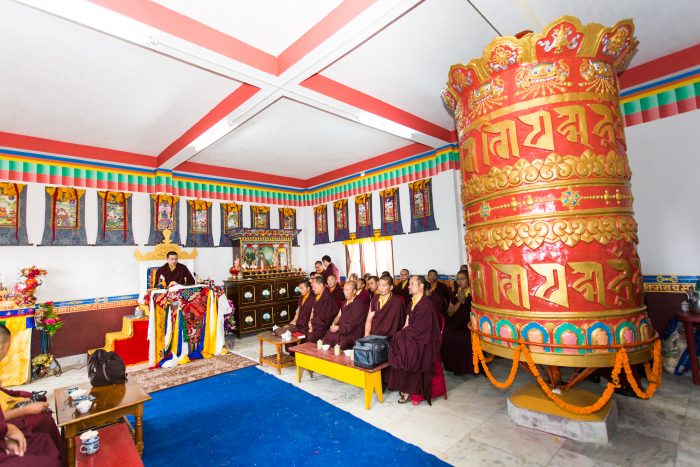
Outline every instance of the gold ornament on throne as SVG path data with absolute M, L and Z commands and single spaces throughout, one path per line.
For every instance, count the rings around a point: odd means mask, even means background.
M 170 229 L 165 229 L 163 232 L 163 241 L 157 245 L 156 244 L 150 252 L 142 253 L 137 247 L 134 252 L 134 257 L 139 261 L 157 260 L 166 259 L 168 252 L 173 251 L 178 254 L 179 259 L 196 259 L 198 252 L 196 247 L 191 251 L 189 252 L 182 248 L 178 244 L 172 243 L 171 238 L 172 233 Z

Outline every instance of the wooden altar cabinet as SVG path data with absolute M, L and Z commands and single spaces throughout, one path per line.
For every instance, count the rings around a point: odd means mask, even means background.
M 234 305 L 238 336 L 269 329 L 276 325 L 281 325 L 290 322 L 295 312 L 300 294 L 298 284 L 305 276 L 303 272 L 294 268 L 292 258 L 292 241 L 301 230 L 257 229 L 249 229 L 241 228 L 229 230 L 229 236 L 232 242 L 232 253 L 233 265 L 230 279 L 224 282 L 226 296 Z

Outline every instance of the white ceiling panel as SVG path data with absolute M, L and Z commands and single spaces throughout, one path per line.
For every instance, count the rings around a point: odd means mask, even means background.
M 406 146 L 412 142 L 364 126 L 291 100 L 284 98 L 279 100 L 247 122 L 192 158 L 191 161 L 218 166 L 250 170 L 277 175 L 306 179 Z
M 196 0 L 154 0 L 159 4 L 198 21 L 227 35 L 235 38 L 275 56 L 279 55 L 311 28 L 343 2 L 339 0 L 297 0 L 291 1 L 269 0 Z
M 8 132 L 156 156 L 241 84 L 236 81 L 228 79 L 33 9 L 10 2 L 0 2 L 0 55 L 3 61 L 0 95 L 0 130 Z
M 439 93 L 445 85 L 449 68 L 452 64 L 463 62 L 474 56 L 481 55 L 483 47 L 497 34 L 465 0 L 427 0 L 358 48 L 325 70 L 321 74 L 443 127 L 449 129 L 454 129 L 453 117 L 443 106 Z
M 700 0 L 676 0 L 665 2 L 653 0 L 618 0 L 612 1 L 590 0 L 502 0 L 498 1 L 486 0 L 472 0 L 473 3 L 503 35 L 512 35 L 527 29 L 539 32 L 550 22 L 565 14 L 578 17 L 584 24 L 593 22 L 611 26 L 622 19 L 633 18 L 635 25 L 635 34 L 640 42 L 637 53 L 629 66 L 635 66 L 700 43 L 700 29 L 697 22 L 700 17 Z

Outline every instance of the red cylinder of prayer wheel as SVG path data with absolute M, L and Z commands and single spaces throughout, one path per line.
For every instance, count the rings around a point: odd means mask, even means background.
M 482 57 L 463 65 L 452 65 L 443 98 L 454 112 L 459 139 L 462 176 L 461 192 L 467 229 L 465 240 L 469 262 L 472 297 L 471 325 L 484 351 L 511 358 L 520 339 L 528 343 L 535 363 L 574 367 L 612 367 L 617 347 L 624 346 L 632 364 L 650 359 L 651 326 L 643 302 L 643 281 L 637 249 L 637 226 L 633 215 L 629 168 L 619 101 L 618 75 L 627 65 L 637 45 L 632 20 L 621 21 L 611 28 L 596 24 L 583 25 L 574 17 L 562 17 L 548 26 L 543 33 L 494 39 L 486 48 Z

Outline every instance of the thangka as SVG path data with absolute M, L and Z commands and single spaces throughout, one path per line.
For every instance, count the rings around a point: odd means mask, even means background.
M 432 183 L 430 178 L 409 183 L 409 188 L 411 211 L 411 229 L 410 233 L 414 233 L 435 230 L 437 230 L 433 211 L 432 190 Z
M 132 229 L 132 193 L 105 191 L 98 191 L 98 231 L 96 239 L 96 245 L 134 245 Z
M 180 234 L 178 224 L 179 197 L 165 194 L 152 194 L 150 197 L 151 224 L 148 245 L 155 245 L 160 243 L 164 240 L 163 232 L 166 228 L 171 231 L 171 242 L 175 244 L 180 244 Z
M 0 183 L 0 245 L 28 245 L 25 216 L 26 210 L 26 185 L 9 182 Z
M 380 199 L 381 217 L 382 221 L 381 226 L 381 236 L 387 236 L 394 235 L 403 233 L 400 213 L 399 196 L 399 189 L 397 187 L 380 191 Z
M 68 187 L 45 187 L 45 194 L 46 203 L 45 212 L 45 226 L 42 241 L 42 245 L 58 246 L 87 245 L 86 231 L 84 226 L 85 190 Z
M 208 201 L 198 200 L 187 200 L 187 237 L 186 246 L 191 247 L 214 247 L 211 229 L 211 207 L 212 203 Z

